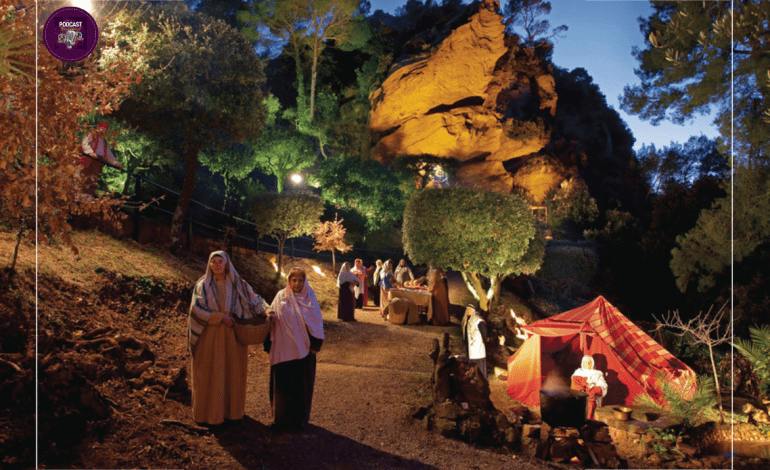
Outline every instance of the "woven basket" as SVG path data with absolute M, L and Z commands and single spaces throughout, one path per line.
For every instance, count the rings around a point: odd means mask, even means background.
M 266 321 L 265 317 L 260 316 L 247 321 L 238 319 L 233 323 L 236 339 L 240 344 L 245 345 L 259 344 L 264 342 L 270 331 L 271 323 Z

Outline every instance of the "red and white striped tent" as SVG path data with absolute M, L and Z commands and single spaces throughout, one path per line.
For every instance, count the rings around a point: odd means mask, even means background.
M 676 358 L 634 324 L 601 296 L 586 305 L 522 327 L 530 336 L 508 362 L 507 395 L 529 406 L 539 406 L 541 388 L 552 388 L 554 384 L 568 387 L 571 374 L 579 367 L 583 355 L 588 354 L 594 357 L 596 368 L 604 372 L 608 383 L 608 394 L 603 400 L 603 405 L 632 405 L 636 396 L 641 393 L 647 393 L 659 403 L 663 402 L 658 376 L 661 372 L 668 382 L 674 384 L 687 394 L 694 392 L 696 376 L 692 369 Z

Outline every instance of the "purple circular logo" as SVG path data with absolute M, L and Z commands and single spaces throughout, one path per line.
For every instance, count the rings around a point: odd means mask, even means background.
M 75 7 L 65 7 L 57 10 L 46 20 L 43 31 L 44 44 L 49 52 L 58 59 L 68 62 L 74 62 L 82 60 L 92 53 L 98 42 L 98 27 L 93 17 L 85 10 Z

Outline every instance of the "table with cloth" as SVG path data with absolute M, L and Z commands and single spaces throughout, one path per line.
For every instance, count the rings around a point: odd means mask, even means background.
M 388 300 L 389 302 L 397 298 L 403 298 L 411 301 L 419 307 L 427 307 L 427 313 L 428 321 L 431 321 L 433 316 L 432 301 L 432 295 L 427 290 L 419 289 L 399 288 L 395 288 L 388 291 Z

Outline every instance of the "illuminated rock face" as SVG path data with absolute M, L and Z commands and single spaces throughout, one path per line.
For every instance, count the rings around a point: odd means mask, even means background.
M 504 70 L 500 60 L 507 53 L 502 18 L 497 12 L 497 1 L 486 0 L 466 24 L 454 30 L 440 45 L 436 51 L 396 70 L 371 97 L 370 127 L 374 134 L 382 136 L 375 146 L 375 159 L 387 163 L 399 155 L 417 155 L 426 154 L 456 159 L 462 162 L 456 178 L 460 183 L 507 193 L 511 191 L 515 178 L 504 169 L 502 162 L 537 152 L 548 143 L 549 136 L 544 133 L 536 133 L 515 139 L 511 138 L 506 128 L 518 105 L 525 102 L 526 108 L 554 116 L 556 101 L 553 76 L 546 74 L 532 76 Z M 520 121 L 535 120 L 535 115 L 515 116 Z

